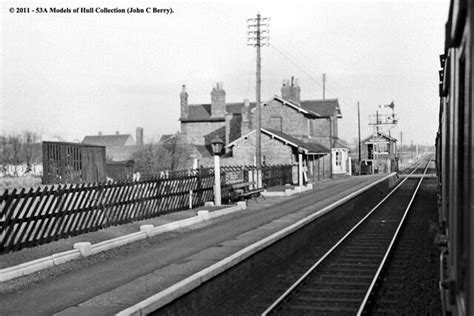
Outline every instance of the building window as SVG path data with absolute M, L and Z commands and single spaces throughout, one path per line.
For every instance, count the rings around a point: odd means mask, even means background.
M 341 167 L 342 163 L 342 153 L 340 151 L 336 151 L 335 154 L 335 163 L 337 167 Z
M 378 143 L 377 146 L 377 151 L 380 153 L 386 153 L 388 152 L 388 148 L 387 143 Z

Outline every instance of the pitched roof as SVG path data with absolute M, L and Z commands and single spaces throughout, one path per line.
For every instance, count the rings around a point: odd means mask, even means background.
M 340 119 L 342 116 L 338 101 L 338 99 L 312 100 L 302 100 L 300 106 L 291 100 L 287 100 L 275 95 L 275 96 L 263 104 L 270 102 L 272 100 L 278 101 L 298 111 L 316 118 L 323 117 L 327 117 L 332 116 L 335 111 Z M 219 121 L 223 121 L 225 117 L 211 117 L 211 104 L 207 103 L 208 104 L 192 104 L 188 105 L 188 118 L 180 118 L 181 122 Z M 226 103 L 226 113 L 240 114 L 244 106 L 244 102 L 235 102 L 233 103 Z M 250 102 L 250 109 L 254 109 L 256 105 L 256 102 Z
M 183 122 L 189 122 L 210 121 L 223 121 L 225 117 L 211 117 L 211 104 L 189 104 L 188 107 L 188 117 L 179 119 Z M 244 106 L 244 102 L 238 102 L 236 103 L 226 103 L 226 112 L 234 114 L 240 114 Z M 257 104 L 254 102 L 250 102 L 250 109 L 254 108 Z
M 342 115 L 338 101 L 338 99 L 327 99 L 323 100 L 305 100 L 301 101 L 301 107 L 311 111 L 318 114 L 323 117 L 332 116 L 337 110 L 337 117 L 342 118 Z
M 101 135 L 85 136 L 82 142 L 82 144 L 94 145 L 109 146 L 122 146 L 126 145 L 130 138 L 133 143 L 135 146 L 135 142 L 130 134 L 120 134 L 118 135 Z
M 343 140 L 337 137 L 334 137 L 333 140 L 334 144 L 334 148 L 345 148 L 350 149 L 350 146 Z
M 160 143 L 165 143 L 169 141 L 175 137 L 177 136 L 174 134 L 163 134 L 160 138 L 159 143 L 162 144 Z
M 317 154 L 328 153 L 331 151 L 320 144 L 316 142 L 304 142 L 301 140 L 292 136 L 276 130 L 262 128 L 261 130 L 266 133 L 282 140 L 294 146 L 302 149 L 310 153 Z
M 292 136 L 279 131 L 274 130 L 266 128 L 261 128 L 262 132 L 283 142 L 293 147 L 301 149 L 307 153 L 305 154 L 326 154 L 330 152 L 330 150 L 320 144 L 316 142 L 304 142 Z M 256 132 L 253 130 L 245 135 L 244 135 L 230 143 L 225 147 L 231 147 L 235 145 L 238 141 Z
M 379 142 L 383 140 L 383 139 L 395 142 L 398 140 L 393 137 L 391 137 L 391 136 L 379 131 L 375 137 L 375 135 L 371 135 L 363 140 L 361 141 L 365 143 L 375 142 Z
M 293 102 L 294 101 L 284 99 L 276 95 L 272 98 L 272 99 L 264 103 L 267 103 L 273 100 L 275 100 L 279 102 L 296 110 L 297 111 L 302 113 L 316 118 L 321 117 L 322 117 L 320 114 L 316 113 L 311 110 L 301 106 Z

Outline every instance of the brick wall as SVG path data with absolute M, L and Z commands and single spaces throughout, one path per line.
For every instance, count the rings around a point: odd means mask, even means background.
M 261 137 L 262 151 L 262 162 L 265 161 L 265 163 L 270 165 L 281 164 L 292 164 L 292 150 L 290 146 L 286 145 L 279 141 L 271 138 L 263 132 Z M 252 133 L 247 139 L 240 140 L 233 148 L 233 159 L 238 165 L 249 164 L 253 165 L 254 163 L 256 134 Z
M 242 116 L 238 114 L 234 114 L 228 113 L 225 116 L 225 143 L 228 144 L 240 137 L 241 135 Z M 226 151 L 227 153 L 227 148 Z
M 262 128 L 272 128 L 271 123 L 273 118 L 281 117 L 282 127 L 282 132 L 291 135 L 295 137 L 308 137 L 308 121 L 306 117 L 301 113 L 294 109 L 282 104 L 278 101 L 272 100 L 267 105 L 262 107 L 261 118 L 262 116 Z
M 224 121 L 220 122 L 181 122 L 181 132 L 186 135 L 187 142 L 198 145 L 205 145 L 205 135 L 209 134 L 215 131 L 220 128 L 222 128 L 225 126 L 225 122 Z M 223 137 L 222 140 L 226 140 Z

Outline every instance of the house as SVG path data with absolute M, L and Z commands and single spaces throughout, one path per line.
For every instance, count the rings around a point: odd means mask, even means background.
M 137 141 L 134 140 L 131 134 L 121 134 L 117 131 L 114 135 L 103 135 L 101 131 L 97 135 L 85 136 L 81 144 L 105 146 L 106 150 L 106 154 L 107 160 L 112 161 L 127 161 L 132 160 L 134 154 L 143 144 L 143 128 L 137 126 L 136 131 L 136 137 Z
M 396 145 L 397 139 L 387 134 L 377 130 L 374 134 L 366 138 L 362 141 L 363 147 L 362 145 L 361 153 L 362 159 L 360 169 L 361 167 L 361 173 L 365 174 L 380 173 L 386 173 L 398 170 L 396 152 L 397 150 Z
M 344 145 L 342 141 L 338 141 L 338 119 L 342 117 L 340 107 L 337 99 L 320 100 L 300 100 L 300 88 L 297 81 L 293 79 L 284 81 L 281 90 L 281 96 L 276 96 L 262 103 L 261 114 L 262 162 L 268 164 L 293 164 L 300 163 L 307 168 L 309 174 L 314 180 L 335 175 L 345 175 L 347 171 L 347 163 L 342 161 L 343 157 L 347 158 L 349 147 Z M 205 104 L 189 104 L 185 85 L 180 93 L 181 115 L 180 119 L 181 137 L 194 148 L 194 161 L 199 159 L 199 165 L 212 165 L 212 153 L 210 149 L 210 140 L 216 135 L 224 140 L 226 151 L 221 161 L 222 165 L 231 165 L 254 164 L 255 158 L 255 103 L 248 100 L 238 103 L 227 103 L 225 99 L 226 94 L 222 84 L 218 82 L 211 91 L 211 103 Z

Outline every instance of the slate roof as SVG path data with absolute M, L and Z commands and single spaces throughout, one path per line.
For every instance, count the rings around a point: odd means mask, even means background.
M 387 140 L 395 142 L 397 141 L 397 139 L 379 131 L 377 136 L 371 135 L 363 140 L 362 141 L 363 143 L 378 142 L 379 142 L 384 138 Z
M 343 140 L 337 137 L 334 137 L 333 140 L 334 144 L 334 148 L 345 148 L 350 149 L 350 146 Z
M 279 102 L 292 108 L 306 115 L 312 116 L 314 118 L 318 118 L 323 116 L 319 114 L 296 103 L 290 100 L 287 100 L 275 95 L 270 101 L 264 102 L 267 103 L 273 100 L 279 101 Z
M 175 134 L 163 134 L 160 138 L 159 143 L 162 144 L 160 143 L 165 143 L 169 141 L 175 137 Z
M 285 133 L 278 131 L 270 129 L 261 128 L 261 131 L 269 136 L 274 137 L 296 148 L 300 148 L 304 150 L 308 154 L 325 154 L 330 153 L 330 150 L 320 144 L 316 142 L 305 142 L 299 139 Z M 225 147 L 231 147 L 235 145 L 235 143 L 251 134 L 255 132 L 255 130 L 253 130 L 245 135 L 244 135 L 230 143 Z
M 130 137 L 133 142 L 134 145 L 136 143 L 135 142 L 130 134 L 121 134 L 117 135 L 103 135 L 85 136 L 82 142 L 82 144 L 96 145 L 107 146 L 105 147 L 114 146 L 125 146 Z
M 188 118 L 180 118 L 181 122 L 189 122 L 210 121 L 224 121 L 225 117 L 211 117 L 211 104 L 189 104 L 188 107 Z M 240 114 L 244 106 L 244 102 L 236 103 L 226 103 L 226 113 Z M 255 102 L 250 102 L 250 109 L 254 108 L 256 104 Z
M 262 131 L 267 133 L 268 134 L 272 134 L 293 145 L 296 147 L 301 148 L 308 151 L 308 153 L 312 153 L 314 154 L 316 153 L 320 154 L 324 153 L 328 153 L 331 151 L 330 150 L 318 143 L 313 141 L 314 142 L 304 142 L 301 140 L 285 133 L 278 131 L 270 129 L 263 129 L 262 127 Z
M 329 117 L 335 112 L 337 112 L 337 117 L 342 118 L 342 114 L 339 105 L 338 99 L 314 100 L 303 100 L 300 105 L 288 100 L 286 100 L 278 96 L 274 96 L 271 100 L 277 100 L 285 103 L 285 104 L 312 116 L 317 117 Z M 211 103 L 206 104 L 190 104 L 188 107 L 188 118 L 180 118 L 181 122 L 196 122 L 205 121 L 209 122 L 216 121 L 224 121 L 224 117 L 211 117 Z M 242 108 L 245 104 L 242 102 L 237 102 L 233 103 L 226 103 L 226 113 L 241 114 Z M 250 109 L 255 108 L 257 102 L 250 102 Z
M 342 115 L 338 101 L 338 99 L 326 99 L 324 100 L 305 100 L 301 101 L 301 106 L 306 109 L 318 114 L 323 117 L 327 117 L 333 115 L 337 110 L 337 117 L 342 118 Z

